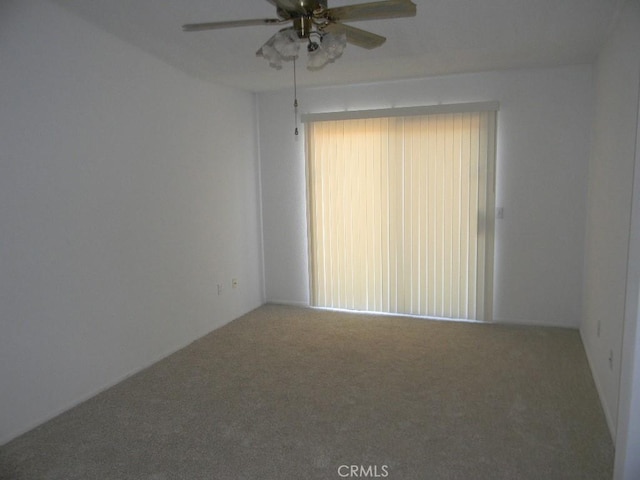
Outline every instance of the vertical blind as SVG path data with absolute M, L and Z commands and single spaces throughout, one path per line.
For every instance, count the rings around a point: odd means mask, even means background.
M 493 253 L 493 191 L 496 111 L 482 111 L 311 121 L 306 122 L 311 288 L 312 301 L 315 306 L 441 317 L 485 320 L 490 318 Z

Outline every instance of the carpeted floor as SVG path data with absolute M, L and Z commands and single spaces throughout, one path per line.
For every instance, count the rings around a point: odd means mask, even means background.
M 266 305 L 214 332 L 146 370 L 0 448 L 0 479 L 194 480 L 387 478 L 392 480 L 611 479 L 614 450 L 577 330 L 428 321 L 414 318 L 365 315 Z

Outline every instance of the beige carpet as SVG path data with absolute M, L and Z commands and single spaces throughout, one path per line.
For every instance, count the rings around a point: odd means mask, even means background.
M 577 330 L 518 327 L 430 321 L 412 318 L 364 315 L 267 305 L 225 326 L 139 374 L 0 448 L 0 479 L 198 480 L 387 478 L 392 480 L 611 479 L 613 447 Z

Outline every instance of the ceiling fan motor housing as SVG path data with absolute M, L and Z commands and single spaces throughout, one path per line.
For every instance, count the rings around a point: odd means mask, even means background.
M 293 19 L 293 26 L 297 34 L 300 39 L 304 39 L 308 38 L 312 30 L 312 21 L 310 17 L 299 17 Z
M 300 39 L 308 39 L 313 29 L 313 17 L 327 9 L 327 0 L 297 0 L 298 11 L 288 11 L 285 13 L 293 19 L 293 26 Z
M 299 0 L 298 2 L 301 8 L 309 14 L 319 9 L 327 9 L 327 0 Z

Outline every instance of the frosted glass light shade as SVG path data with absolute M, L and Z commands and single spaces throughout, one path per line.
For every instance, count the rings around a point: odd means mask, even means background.
M 327 64 L 330 60 L 329 56 L 325 49 L 319 48 L 314 51 L 310 52 L 309 51 L 307 67 L 310 70 L 317 70 L 321 68 Z
M 309 52 L 309 57 L 307 67 L 310 70 L 317 70 L 322 68 L 328 63 L 333 61 L 341 56 L 346 45 L 346 36 L 344 33 L 338 34 L 326 33 L 321 38 L 320 42 L 315 50 Z
M 342 33 L 338 34 L 326 33 L 322 38 L 321 46 L 326 50 L 331 60 L 333 60 L 341 56 L 346 46 L 346 34 Z
M 269 61 L 270 66 L 278 70 L 282 68 L 282 56 L 278 52 L 273 46 L 269 44 L 264 44 L 260 51 L 263 57 Z
M 290 59 L 297 58 L 300 46 L 299 38 L 294 30 L 286 30 L 277 33 L 274 37 L 273 46 L 283 59 Z

